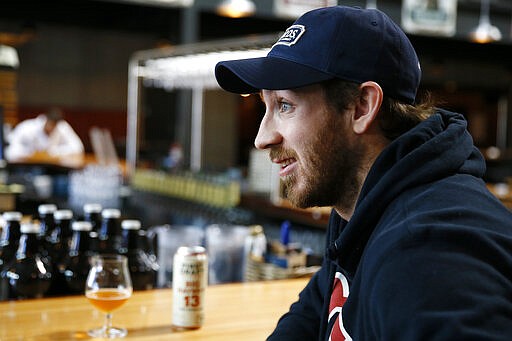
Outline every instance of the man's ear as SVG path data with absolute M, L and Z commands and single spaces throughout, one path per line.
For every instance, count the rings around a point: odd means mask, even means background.
M 383 92 L 378 83 L 370 81 L 360 84 L 360 96 L 356 104 L 355 113 L 353 124 L 353 129 L 356 134 L 362 134 L 367 132 L 372 123 L 376 118 L 381 106 L 383 98 Z

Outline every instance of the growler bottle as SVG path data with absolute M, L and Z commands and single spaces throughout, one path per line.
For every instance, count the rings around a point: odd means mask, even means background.
M 73 236 L 72 236 L 70 249 L 63 261 L 60 271 L 65 279 L 67 287 L 69 293 L 74 294 L 82 294 L 84 291 L 86 279 L 90 268 L 89 258 L 93 255 L 93 251 L 90 248 L 90 233 L 92 229 L 92 223 L 85 221 L 76 221 L 72 223 Z
M 99 236 L 98 232 L 90 230 L 92 231 L 89 233 L 90 241 L 90 249 L 94 254 L 98 254 L 100 253 L 99 248 Z
M 154 248 L 152 244 L 152 239 L 148 236 L 148 232 L 146 230 L 140 229 L 138 231 L 138 242 L 140 247 L 148 256 L 150 261 L 154 264 L 153 267 L 154 268 L 158 269 L 159 268 Z
M 47 239 L 49 250 L 48 250 L 54 264 L 57 264 L 62 261 L 64 255 L 68 252 L 70 245 L 72 233 L 71 225 L 73 217 L 73 211 L 65 209 L 63 210 L 56 210 L 53 215 L 54 217 L 54 227 Z
M 121 242 L 120 223 L 120 217 L 121 215 L 119 209 L 109 208 L 107 209 L 103 209 L 102 214 L 102 221 L 100 230 L 98 238 L 98 248 L 99 253 L 104 254 L 115 254 L 119 252 L 120 242 Z
M 40 234 L 41 228 L 39 224 L 29 223 L 21 224 L 21 235 L 17 252 L 15 258 L 8 264 L 4 268 L 0 275 L 2 283 L 0 291 L 3 297 L 23 299 L 24 298 L 39 298 L 44 296 L 48 290 L 51 284 L 53 270 L 49 258 L 43 254 L 42 242 L 38 235 Z
M 102 208 L 101 204 L 92 203 L 88 203 L 83 206 L 84 216 L 84 220 L 90 222 L 92 225 L 92 231 L 97 232 L 98 232 L 101 226 L 101 222 L 102 220 L 101 216 Z
M 57 206 L 53 204 L 43 204 L 38 206 L 38 212 L 40 223 L 41 228 L 39 233 L 42 239 L 46 239 L 46 237 L 50 235 L 54 228 L 54 213 L 57 209 Z
M 22 214 L 20 212 L 12 211 L 2 213 L 2 217 L 5 222 L 4 230 L 0 242 L 0 270 L 13 259 L 17 250 L 19 241 L 21 235 L 20 226 L 20 222 L 22 218 Z
M 155 284 L 158 267 L 157 265 L 150 256 L 143 248 L 143 241 L 139 233 L 141 226 L 140 220 L 123 220 L 121 225 L 122 229 L 122 241 L 120 249 L 120 254 L 125 255 L 128 259 L 128 265 L 134 291 L 135 290 L 143 290 L 152 289 Z
M 47 296 L 63 295 L 68 294 L 64 276 L 62 270 L 64 258 L 67 254 L 70 248 L 71 237 L 72 233 L 71 224 L 73 217 L 73 212 L 70 210 L 65 209 L 61 210 L 56 210 L 53 215 L 54 219 L 54 228 L 46 239 L 45 245 L 51 260 L 54 271 L 54 276 L 51 287 L 48 291 Z

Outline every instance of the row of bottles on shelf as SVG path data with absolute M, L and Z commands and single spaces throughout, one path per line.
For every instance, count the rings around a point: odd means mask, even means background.
M 134 289 L 138 290 L 151 289 L 155 285 L 158 265 L 145 231 L 138 220 L 122 220 L 120 210 L 111 208 L 103 208 L 97 204 L 84 204 L 84 220 L 73 220 L 73 211 L 65 209 L 59 210 L 53 203 L 38 206 L 39 220 L 23 219 L 21 212 L 4 212 L 2 216 L 4 223 L 0 245 L 0 300 L 5 300 L 76 294 L 83 294 L 86 280 L 90 267 L 90 257 L 95 254 L 121 254 L 127 256 Z
M 241 194 L 240 181 L 223 174 L 219 175 L 203 174 L 187 172 L 179 173 L 167 173 L 159 170 L 141 169 L 137 169 L 132 177 L 131 182 L 132 187 L 138 189 L 152 192 L 216 207 L 228 208 L 238 206 Z

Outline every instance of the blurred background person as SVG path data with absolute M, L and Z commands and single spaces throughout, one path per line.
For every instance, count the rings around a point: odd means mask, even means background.
M 8 161 L 12 161 L 30 157 L 37 153 L 44 153 L 51 157 L 78 156 L 82 156 L 84 152 L 84 146 L 80 138 L 69 124 L 63 118 L 62 110 L 58 108 L 51 108 L 45 113 L 34 118 L 25 120 L 21 122 L 7 135 L 6 139 L 8 144 L 5 151 L 5 156 Z

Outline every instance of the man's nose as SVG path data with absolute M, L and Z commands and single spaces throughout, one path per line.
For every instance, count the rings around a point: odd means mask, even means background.
M 260 125 L 257 136 L 256 136 L 254 144 L 256 148 L 263 150 L 269 148 L 274 145 L 281 143 L 282 137 L 277 130 L 274 123 L 266 114 Z

